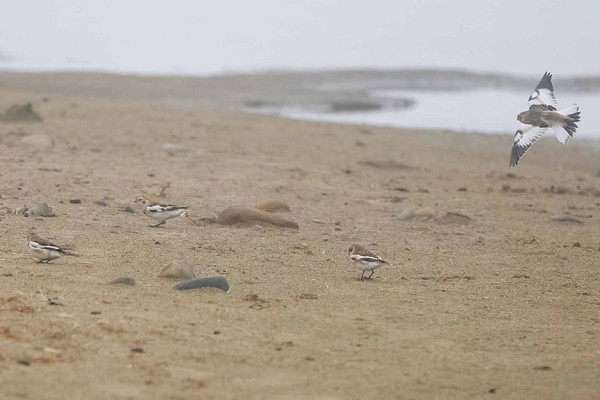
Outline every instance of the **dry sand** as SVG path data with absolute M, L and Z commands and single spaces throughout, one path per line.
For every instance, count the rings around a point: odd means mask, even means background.
M 554 138 L 542 139 L 513 170 L 508 167 L 511 138 L 304 122 L 204 108 L 167 108 L 153 104 L 155 98 L 131 100 L 70 95 L 0 88 L 0 113 L 13 104 L 32 102 L 43 123 L 0 123 L 0 195 L 2 240 L 0 246 L 0 398 L 5 399 L 239 399 L 405 399 L 531 398 L 590 399 L 600 397 L 600 154 L 598 143 L 575 140 L 562 147 Z M 269 198 L 287 202 L 292 211 L 277 214 L 296 221 L 301 229 L 266 227 L 224 227 L 207 222 L 229 204 L 252 205 Z M 182 217 L 154 230 L 138 208 L 134 214 L 118 211 L 143 193 L 156 193 L 169 181 L 165 202 L 190 206 L 198 227 Z M 178 258 L 195 264 L 198 277 L 224 274 L 232 291 L 175 291 L 174 282 L 157 277 L 161 269 Z M 25 239 L 32 226 L 41 237 L 71 245 L 82 257 L 63 257 L 47 265 L 32 262 Z M 359 271 L 351 267 L 345 250 L 356 241 L 391 262 L 377 271 L 372 281 L 358 281 Z M 29 218 L 7 212 L 45 200 L 58 216 L 51 218 Z M 54 147 L 43 149 L 21 144 L 22 137 L 35 134 L 51 137 Z M 397 216 L 403 209 L 430 208 L 436 216 L 402 221 Z M 106 283 L 120 276 L 134 277 L 136 286 L 114 286 Z M 554 222 L 553 215 L 576 215 L 583 224 Z M 81 74 L 68 81 L 76 86 Z

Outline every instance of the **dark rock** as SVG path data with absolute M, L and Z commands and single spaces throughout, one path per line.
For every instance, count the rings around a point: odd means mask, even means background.
M 81 200 L 79 199 L 71 199 L 70 198 L 69 203 L 74 204 L 81 204 Z
M 230 287 L 226 278 L 222 276 L 217 276 L 215 277 L 210 277 L 190 280 L 188 281 L 182 282 L 174 286 L 175 289 L 180 290 L 186 290 L 204 288 L 215 288 L 220 289 L 226 292 L 230 292 Z
M 27 103 L 23 105 L 13 105 L 8 109 L 6 113 L 0 116 L 0 120 L 6 122 L 42 122 L 43 120 L 33 109 L 32 103 Z
M 579 224 L 583 224 L 583 221 L 582 221 L 578 218 L 571 215 L 565 214 L 564 215 L 560 215 L 552 217 L 552 220 L 559 222 L 570 223 Z
M 135 211 L 133 207 L 129 206 L 127 206 L 120 208 L 119 211 L 130 213 L 135 213 Z
M 393 170 L 397 171 L 406 170 L 414 170 L 415 168 L 411 166 L 401 163 L 394 161 L 381 161 L 369 161 L 361 162 L 358 164 L 366 165 L 377 169 L 384 170 Z
M 130 277 L 119 277 L 109 282 L 109 284 L 114 285 L 122 285 L 135 286 L 135 282 L 134 278 Z

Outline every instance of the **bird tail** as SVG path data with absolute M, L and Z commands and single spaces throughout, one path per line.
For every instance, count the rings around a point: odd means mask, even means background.
M 553 127 L 553 132 L 556 136 L 559 141 L 563 144 L 571 137 L 572 137 L 578 127 L 576 123 L 580 121 L 580 113 L 579 108 L 576 104 L 572 104 L 572 105 L 563 110 L 559 112 L 563 117 L 561 122 Z
M 80 255 L 80 254 L 70 249 L 68 249 L 62 248 L 61 251 L 62 254 L 69 256 L 79 257 Z

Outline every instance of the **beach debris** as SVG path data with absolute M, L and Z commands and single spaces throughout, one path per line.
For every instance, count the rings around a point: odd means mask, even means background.
M 244 206 L 234 205 L 228 207 L 220 213 L 217 219 L 217 223 L 223 225 L 248 224 L 252 226 L 258 223 L 264 223 L 283 227 L 287 227 L 295 229 L 300 229 L 296 222 L 282 218 L 262 210 Z
M 313 300 L 318 299 L 318 295 L 311 293 L 303 293 L 298 296 L 299 299 Z
M 54 143 L 52 139 L 48 135 L 44 134 L 33 134 L 23 137 L 20 141 L 22 145 L 32 149 L 40 150 L 47 149 L 53 147 Z
M 0 114 L 0 120 L 6 122 L 42 122 L 43 120 L 41 116 L 34 111 L 32 103 L 28 103 L 21 105 L 13 105 L 9 107 L 5 114 Z
M 583 224 L 583 221 L 582 221 L 578 218 L 574 216 L 566 214 L 562 214 L 564 215 L 558 215 L 551 218 L 554 221 L 559 222 L 570 223 L 579 224 Z
M 52 208 L 48 206 L 48 204 L 44 202 L 27 207 L 28 208 L 22 214 L 26 217 L 32 216 L 35 217 L 57 217 L 53 212 Z
M 456 212 L 446 212 L 446 213 L 441 219 L 442 222 L 449 223 L 462 224 L 466 224 L 472 221 L 472 218 L 466 215 Z
M 268 200 L 260 202 L 256 205 L 255 206 L 256 209 L 262 210 L 268 212 L 286 211 L 290 211 L 290 209 L 289 205 L 284 202 L 277 200 Z
M 366 165 L 377 169 L 384 170 L 393 170 L 397 171 L 406 170 L 413 170 L 417 168 L 395 161 L 391 160 L 387 161 L 382 161 L 378 160 L 376 161 L 367 161 L 359 162 L 359 164 Z
M 249 308 L 254 309 L 258 309 L 258 310 L 266 308 L 268 308 L 270 305 L 268 301 L 264 299 L 259 297 L 257 294 L 251 294 L 253 293 L 245 295 L 242 299 L 243 301 L 252 303 L 249 307 Z
M 161 185 L 160 191 L 158 194 L 146 192 L 147 191 L 142 191 L 142 193 L 150 197 L 159 198 L 164 198 L 166 197 L 166 193 L 165 193 L 167 189 L 171 188 L 171 184 L 170 181 L 163 185 Z M 154 174 L 151 175 L 154 176 Z
M 190 280 L 182 282 L 174 286 L 174 289 L 181 290 L 186 290 L 206 288 L 215 288 L 220 289 L 228 293 L 230 291 L 230 287 L 228 282 L 226 278 L 222 276 L 217 276 L 213 277 L 209 277 Z
M 124 277 L 120 277 L 116 278 L 109 282 L 109 284 L 114 285 L 122 285 L 135 286 L 135 282 L 134 278 L 125 276 Z
M 183 280 L 189 280 L 197 278 L 194 272 L 194 266 L 191 264 L 181 260 L 175 260 L 170 264 L 164 267 L 160 272 L 158 276 L 160 278 L 169 278 Z
M 162 145 L 162 149 L 164 150 L 171 151 L 178 151 L 187 149 L 182 145 L 178 143 L 167 142 Z

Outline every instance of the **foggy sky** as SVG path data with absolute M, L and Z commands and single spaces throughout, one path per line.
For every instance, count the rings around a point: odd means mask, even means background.
M 333 0 L 329 1 L 309 0 L 296 1 L 282 0 L 158 1 L 140 0 L 108 1 L 26 0 L 12 1 L 0 0 L 0 68 L 55 69 L 85 69 L 121 72 L 197 74 L 274 69 L 449 67 L 480 71 L 494 71 L 536 75 L 548 70 L 558 75 L 600 74 L 600 31 L 598 2 L 505 0 L 501 1 L 458 0 L 454 1 L 426 0 Z

